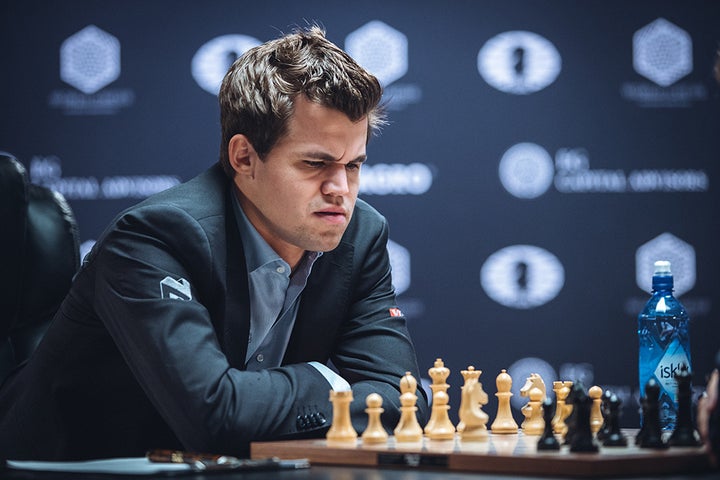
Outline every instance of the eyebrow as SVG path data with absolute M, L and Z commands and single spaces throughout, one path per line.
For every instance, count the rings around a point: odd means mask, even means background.
M 302 157 L 306 158 L 310 158 L 320 160 L 327 162 L 335 163 L 339 161 L 338 159 L 327 153 L 319 151 L 310 151 L 302 154 Z M 367 159 L 367 155 L 363 154 L 348 162 L 349 163 L 364 163 Z

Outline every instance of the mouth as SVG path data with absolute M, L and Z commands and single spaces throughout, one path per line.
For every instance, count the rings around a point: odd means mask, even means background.
M 329 223 L 334 224 L 341 224 L 346 222 L 347 214 L 344 209 L 340 208 L 328 208 L 318 211 L 314 212 L 314 214 L 323 220 Z

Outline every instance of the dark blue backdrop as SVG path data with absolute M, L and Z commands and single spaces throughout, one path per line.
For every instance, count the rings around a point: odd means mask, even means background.
M 212 86 L 229 62 L 250 45 L 315 20 L 325 26 L 328 36 L 378 75 L 385 85 L 391 123 L 370 145 L 361 195 L 390 219 L 395 282 L 425 369 L 439 356 L 452 369 L 450 394 L 456 415 L 462 369 L 471 364 L 484 372 L 481 380 L 489 394 L 495 393 L 495 376 L 506 367 L 515 379 L 515 392 L 529 371 L 539 371 L 547 381 L 577 378 L 619 391 L 626 401 L 626 423 L 636 422 L 637 359 L 636 316 L 648 294 L 652 261 L 664 256 L 673 262 L 679 294 L 692 316 L 692 352 L 696 383 L 702 384 L 720 344 L 718 320 L 718 176 L 720 172 L 720 88 L 711 74 L 720 40 L 720 3 L 713 1 L 498 1 L 410 2 L 368 0 L 352 4 L 331 1 L 195 2 L 115 0 L 48 2 L 12 0 L 0 5 L 0 149 L 16 155 L 30 170 L 33 180 L 64 192 L 77 215 L 85 250 L 117 212 L 151 193 L 194 176 L 217 160 L 220 116 Z M 494 400 L 485 409 L 494 417 Z

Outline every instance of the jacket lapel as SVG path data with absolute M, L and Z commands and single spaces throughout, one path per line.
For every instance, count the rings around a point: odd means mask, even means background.
M 349 303 L 352 258 L 354 253 L 353 245 L 342 242 L 335 250 L 326 253 L 316 261 L 305 289 L 302 294 L 298 313 L 284 359 L 283 364 L 311 361 L 325 363 L 331 354 L 337 333 L 346 316 Z
M 226 296 L 224 317 L 223 348 L 231 367 L 241 370 L 245 370 L 245 358 L 247 351 L 250 321 L 249 289 L 246 270 L 245 256 L 232 205 L 232 186 L 226 196 L 226 231 L 227 245 L 226 274 Z

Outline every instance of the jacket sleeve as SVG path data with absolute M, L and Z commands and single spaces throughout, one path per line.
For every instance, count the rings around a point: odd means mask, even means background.
M 110 333 L 133 374 L 155 407 L 188 450 L 230 453 L 238 451 L 249 442 L 297 432 L 296 420 L 298 413 L 308 408 L 307 399 L 315 399 L 319 390 L 327 397 L 328 383 L 317 370 L 306 364 L 297 364 L 256 372 L 241 371 L 231 367 L 221 348 L 206 301 L 211 295 L 224 295 L 221 275 L 212 269 L 223 267 L 223 262 L 213 256 L 225 254 L 214 250 L 206 232 L 219 224 L 218 218 L 194 219 L 179 207 L 157 205 L 133 210 L 120 218 L 92 254 L 89 267 L 95 270 L 95 311 Z M 164 282 L 174 288 L 164 290 L 160 283 Z

